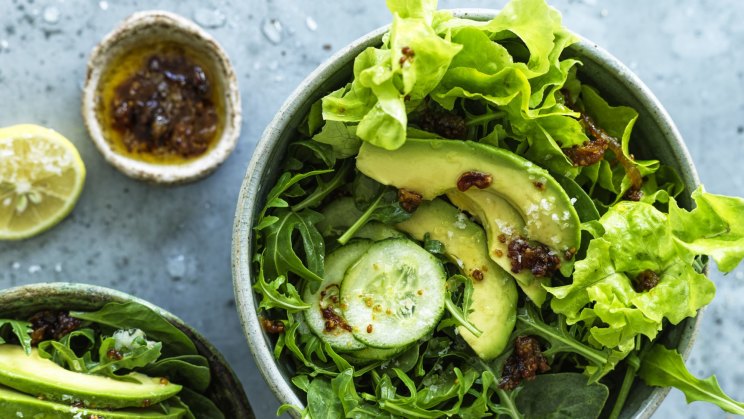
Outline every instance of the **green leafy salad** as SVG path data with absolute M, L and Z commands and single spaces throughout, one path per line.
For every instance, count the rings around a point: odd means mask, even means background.
M 221 419 L 225 416 L 205 394 L 210 386 L 211 376 L 208 359 L 198 353 L 193 341 L 183 332 L 151 309 L 134 302 L 120 303 L 112 302 L 93 312 L 41 311 L 26 319 L 0 319 L 0 418 L 25 417 L 93 419 L 159 418 L 163 419 L 198 418 Z
M 733 270 L 744 256 L 744 200 L 687 190 L 674 169 L 656 160 L 635 158 L 632 143 L 644 141 L 631 133 L 639 115 L 634 109 L 605 101 L 600 87 L 581 83 L 581 62 L 565 52 L 578 38 L 562 26 L 560 14 L 540 0 L 512 0 L 490 21 L 468 20 L 436 9 L 436 0 L 387 0 L 394 19 L 379 48 L 368 47 L 354 60 L 353 79 L 313 105 L 286 152 L 281 175 L 267 196 L 254 227 L 255 290 L 260 298 L 259 314 L 266 331 L 275 338 L 274 356 L 289 369 L 298 392 L 306 395 L 306 407 L 284 406 L 310 418 L 564 417 L 577 418 L 618 417 L 638 379 L 650 386 L 677 387 L 691 400 L 709 401 L 732 413 L 744 414 L 744 406 L 725 395 L 713 377 L 701 380 L 690 375 L 669 333 L 713 299 L 715 286 L 704 274 L 710 256 L 724 273 Z M 675 198 L 691 194 L 695 210 L 681 208 Z

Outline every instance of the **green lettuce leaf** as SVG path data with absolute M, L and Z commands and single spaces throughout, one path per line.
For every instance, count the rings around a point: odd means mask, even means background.
M 697 207 L 690 212 L 678 207 L 674 200 L 670 200 L 669 215 L 677 244 L 695 254 L 702 254 L 711 256 L 716 262 L 720 270 L 724 272 L 730 272 L 739 264 L 744 256 L 744 199 L 737 197 L 730 197 L 705 193 L 701 186 L 692 195 Z
M 687 402 L 702 401 L 715 404 L 725 411 L 737 415 L 744 415 L 744 403 L 735 401 L 723 392 L 719 385 L 715 376 L 711 376 L 705 379 L 699 379 L 695 377 L 688 371 L 680 354 L 675 350 L 670 350 L 656 343 L 643 358 L 638 375 L 647 385 L 661 387 L 675 387 L 684 393 Z
M 453 58 L 462 47 L 437 34 L 432 26 L 436 10 L 436 1 L 421 1 L 389 0 L 388 5 L 393 13 L 393 23 L 385 44 L 380 48 L 368 48 L 354 60 L 354 79 L 351 84 L 328 95 L 322 101 L 323 118 L 328 121 L 358 122 L 356 135 L 363 140 L 387 149 L 396 149 L 406 141 L 407 112 L 417 106 L 439 83 Z M 442 15 L 436 14 L 441 19 Z
M 572 284 L 547 289 L 556 297 L 550 303 L 554 311 L 566 316 L 568 324 L 574 324 L 580 321 L 590 327 L 589 342 L 597 346 L 616 348 L 625 353 L 634 347 L 634 338 L 641 333 L 652 340 L 662 327 L 662 322 L 665 318 L 675 325 L 687 317 L 695 316 L 698 309 L 710 302 L 714 295 L 715 288 L 712 282 L 693 268 L 694 253 L 676 246 L 668 216 L 646 203 L 622 201 L 613 207 L 598 221 L 605 233 L 597 236 L 590 242 L 585 259 L 577 261 Z M 647 291 L 637 292 L 632 283 L 645 270 L 652 270 L 660 279 L 659 284 Z

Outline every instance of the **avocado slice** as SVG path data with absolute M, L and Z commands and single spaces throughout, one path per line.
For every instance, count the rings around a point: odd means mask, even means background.
M 469 321 L 483 333 L 478 338 L 462 326 L 457 328 L 460 334 L 481 359 L 490 360 L 501 354 L 507 345 L 516 320 L 517 291 L 514 281 L 508 274 L 489 258 L 487 239 L 482 228 L 468 219 L 466 215 L 453 206 L 440 199 L 422 203 L 409 220 L 398 224 L 397 228 L 411 235 L 414 239 L 422 241 L 427 233 L 431 239 L 441 242 L 444 246 L 447 257 L 459 266 L 463 274 L 471 278 L 473 285 L 471 312 L 466 314 Z
M 498 236 L 504 231 L 523 231 L 525 223 L 518 212 L 504 199 L 492 193 L 477 189 L 471 189 L 465 192 L 461 192 L 455 189 L 448 191 L 446 195 L 455 206 L 469 213 L 479 221 L 485 229 L 488 240 L 488 249 L 490 258 L 505 269 L 510 269 L 512 263 L 508 257 L 508 242 L 499 240 Z M 539 306 L 545 301 L 547 293 L 543 285 L 548 285 L 548 278 L 537 278 L 528 270 L 522 270 L 517 273 L 509 270 L 510 274 L 516 279 L 520 287 L 527 296 Z
M 99 410 L 77 407 L 66 404 L 42 400 L 24 393 L 19 392 L 6 387 L 0 386 L 0 417 L 5 418 L 91 418 L 124 419 L 149 418 L 156 419 L 179 419 L 186 416 L 186 410 L 180 407 L 170 406 L 168 413 L 164 413 L 162 409 L 157 407 L 141 408 L 131 408 L 112 411 L 108 410 Z
M 573 266 L 573 254 L 580 245 L 580 220 L 567 194 L 549 173 L 528 160 L 508 151 L 483 144 L 467 141 L 408 139 L 404 145 L 394 151 L 386 150 L 367 143 L 363 144 L 357 157 L 357 168 L 366 175 L 383 184 L 419 193 L 425 201 L 456 190 L 467 194 L 473 190 L 481 190 L 499 198 L 509 204 L 523 221 L 518 227 L 491 208 L 468 208 L 488 227 L 490 243 L 502 236 L 509 242 L 519 237 L 546 246 L 560 262 L 560 270 L 563 275 L 570 276 Z M 511 259 L 491 255 L 495 262 L 513 274 Z M 524 279 L 534 275 L 525 269 L 519 284 L 533 287 L 538 278 Z M 538 294 L 530 297 L 539 305 L 544 301 L 544 292 L 541 299 Z M 473 204 L 480 205 L 481 200 L 473 200 Z
M 175 395 L 181 390 L 181 386 L 163 380 L 138 373 L 129 373 L 124 377 L 137 382 L 122 381 L 103 376 L 83 374 L 67 370 L 50 360 L 41 358 L 35 348 L 28 356 L 19 345 L 3 344 L 0 348 L 0 384 L 28 394 L 36 395 L 48 400 L 70 404 L 79 403 L 88 408 L 105 408 L 144 407 L 158 403 Z

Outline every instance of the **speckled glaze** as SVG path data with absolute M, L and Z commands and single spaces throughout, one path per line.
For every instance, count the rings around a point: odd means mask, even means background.
M 218 43 L 212 37 L 193 22 L 176 14 L 162 11 L 147 11 L 133 14 L 122 22 L 116 29 L 106 36 L 93 51 L 89 60 L 82 98 L 82 115 L 91 139 L 107 161 L 127 176 L 161 184 L 172 184 L 183 183 L 199 179 L 211 173 L 226 159 L 236 146 L 241 126 L 241 105 L 236 76 L 227 55 Z M 216 145 L 205 154 L 187 163 L 181 164 L 155 164 L 133 159 L 115 152 L 103 134 L 96 112 L 100 98 L 98 94 L 100 81 L 105 74 L 110 63 L 137 44 L 148 40 L 169 41 L 183 45 L 187 49 L 205 57 L 206 61 L 214 65 L 217 84 L 222 85 L 225 93 L 225 118 L 223 132 Z
M 222 356 L 205 338 L 174 315 L 145 301 L 121 292 L 98 286 L 70 283 L 42 283 L 12 288 L 0 291 L 0 318 L 27 318 L 40 310 L 51 309 L 77 310 L 90 311 L 99 309 L 108 302 L 122 302 L 133 301 L 146 306 L 162 316 L 189 336 L 195 344 L 199 353 L 208 359 L 213 380 L 205 393 L 225 414 L 227 418 L 242 418 L 251 419 L 255 418 L 242 385 Z
M 279 174 L 279 165 L 274 163 L 280 161 L 297 128 L 313 103 L 351 78 L 354 58 L 367 47 L 379 45 L 387 26 L 365 35 L 338 52 L 306 78 L 287 100 L 264 132 L 257 146 L 242 185 L 235 217 L 232 260 L 234 285 L 237 304 L 246 337 L 259 369 L 274 393 L 281 402 L 304 407 L 304 396 L 290 383 L 291 371 L 273 358 L 273 340 L 262 330 L 257 314 L 258 301 L 252 287 L 254 280 L 251 259 L 253 252 L 253 226 L 258 213 L 264 205 L 267 193 L 274 184 Z M 634 129 L 634 137 L 646 140 L 634 144 L 635 155 L 642 157 L 652 156 L 675 168 L 682 178 L 687 189 L 687 195 L 698 186 L 699 180 L 688 151 L 681 136 L 668 114 L 653 94 L 624 64 L 592 42 L 582 38 L 578 43 L 570 47 L 565 54 L 580 58 L 583 64 L 579 69 L 580 79 L 599 89 L 608 102 L 634 107 L 640 115 Z M 667 395 L 669 389 L 651 388 L 636 380 L 620 417 L 644 419 L 649 418 Z M 690 353 L 697 331 L 698 318 L 687 319 L 675 327 L 665 330 L 659 339 L 669 347 L 676 347 L 685 358 Z M 497 11 L 481 9 L 458 9 L 454 15 L 479 20 L 489 20 Z M 691 204 L 689 196 L 680 197 L 680 205 L 689 208 Z

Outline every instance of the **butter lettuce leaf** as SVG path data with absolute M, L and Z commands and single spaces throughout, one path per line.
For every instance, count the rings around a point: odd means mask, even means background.
M 706 193 L 702 188 L 698 188 L 692 195 L 697 207 L 690 212 L 678 207 L 674 200 L 670 201 L 669 214 L 676 242 L 679 246 L 693 253 L 707 255 L 713 258 L 722 272 L 730 272 L 739 264 L 744 256 L 744 199 L 737 197 L 731 197 Z
M 569 325 L 581 322 L 590 327 L 588 341 L 598 347 L 616 348 L 621 351 L 632 350 L 636 336 L 644 335 L 651 339 L 655 338 L 665 318 L 675 325 L 687 317 L 695 316 L 698 309 L 710 302 L 715 294 L 715 288 L 712 282 L 693 268 L 695 253 L 677 245 L 670 220 L 673 216 L 668 216 L 647 203 L 623 201 L 612 207 L 599 221 L 602 231 L 592 228 L 595 237 L 588 246 L 586 258 L 576 263 L 572 284 L 547 289 L 555 296 L 551 303 L 553 311 L 565 315 Z M 634 280 L 644 271 L 653 271 L 659 278 L 658 284 L 649 290 L 638 292 L 634 286 Z
M 348 85 L 334 92 L 322 99 L 322 117 L 327 121 L 358 122 L 356 134 L 360 139 L 387 149 L 396 149 L 406 141 L 407 113 L 414 108 L 438 85 L 454 57 L 463 46 L 453 43 L 447 36 L 441 37 L 432 27 L 435 14 L 440 24 L 447 16 L 436 12 L 436 1 L 388 0 L 388 6 L 393 14 L 393 24 L 382 48 L 368 48 L 354 60 L 354 80 Z

